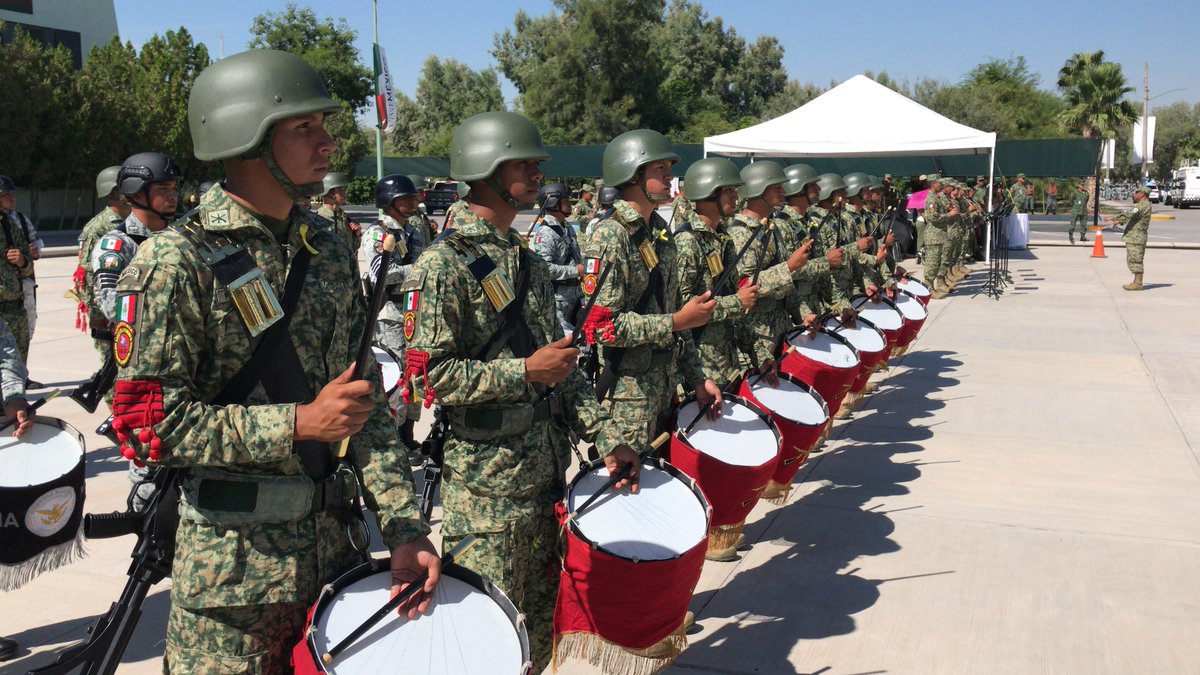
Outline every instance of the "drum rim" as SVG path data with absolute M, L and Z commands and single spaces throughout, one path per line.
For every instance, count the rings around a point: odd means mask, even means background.
M 340 591 L 356 582 L 378 573 L 390 572 L 390 560 L 385 558 L 373 558 L 369 561 L 355 566 L 323 585 L 311 611 L 311 619 L 306 629 L 305 642 L 317 668 L 324 673 L 330 672 L 322 662 L 316 644 L 316 626 L 322 614 Z M 524 665 L 531 663 L 532 653 L 524 616 L 514 602 L 487 577 L 458 564 L 452 564 L 441 569 L 441 574 L 463 582 L 484 593 L 497 603 L 517 631 Z M 527 672 L 523 666 L 520 673 Z
M 887 351 L 887 337 L 883 330 L 882 330 L 872 322 L 866 318 L 859 316 L 854 319 L 855 323 L 861 323 L 874 330 L 884 344 L 881 349 L 866 353 L 870 354 Z M 826 329 L 839 337 L 843 337 L 849 343 L 849 339 L 837 334 L 837 329 L 829 329 L 823 324 Z M 835 319 L 837 317 L 830 317 L 827 321 Z M 861 350 L 859 350 L 860 354 L 860 363 L 861 361 Z
M 687 552 L 676 554 L 668 558 L 646 559 L 632 559 L 614 552 L 592 540 L 583 533 L 575 519 L 569 517 L 571 492 L 574 487 L 593 471 L 604 466 L 603 458 L 590 462 L 586 471 L 580 471 L 567 486 L 564 498 L 564 504 L 568 513 L 565 523 L 570 532 L 594 550 L 598 550 L 626 562 L 640 564 L 661 563 L 679 559 L 699 545 L 707 540 L 703 538 Z M 656 469 L 664 471 L 685 483 L 702 507 L 705 517 L 704 531 L 707 533 L 711 527 L 712 509 L 711 505 L 696 481 L 684 472 L 660 457 L 650 457 L 642 461 L 643 467 L 649 465 Z
M 782 434 L 777 425 L 771 417 L 771 413 L 762 406 L 738 394 L 722 392 L 722 397 L 726 400 L 731 400 L 741 404 L 749 409 L 761 419 L 774 434 L 776 445 L 776 456 L 782 451 L 782 445 L 783 441 Z M 708 454 L 691 444 L 687 439 L 679 435 L 678 422 L 678 414 L 684 405 L 696 401 L 696 393 L 692 392 L 686 396 L 678 405 L 674 414 L 676 426 L 672 436 L 697 452 L 704 454 Z
M 906 324 L 912 320 L 908 319 L 900 309 L 889 299 L 879 295 L 879 299 L 901 318 L 901 326 L 890 330 L 899 331 L 904 329 Z M 852 307 L 857 311 L 862 306 L 854 304 L 857 299 L 861 298 L 868 302 L 871 300 L 866 294 L 860 294 L 852 297 L 850 301 Z
M 928 310 L 922 302 L 921 303 L 920 297 L 912 293 L 905 289 L 899 289 L 899 291 L 902 295 L 907 296 L 925 313 L 924 317 L 909 319 L 905 317 L 906 321 L 921 321 L 928 317 Z
M 776 373 L 780 379 L 786 379 L 796 385 L 805 390 L 816 399 L 825 415 L 824 421 L 816 424 L 809 424 L 805 422 L 795 420 L 780 413 L 771 412 L 772 415 L 782 418 L 792 424 L 807 427 L 814 427 L 821 426 L 828 423 L 830 419 L 828 404 L 817 390 L 791 373 L 780 371 Z M 752 387 L 750 392 L 754 393 Z
M 36 415 L 32 423 L 36 425 L 40 424 L 55 428 L 73 435 L 78 445 L 79 453 L 77 462 L 60 475 L 65 475 L 79 466 L 86 463 L 86 445 L 84 436 L 79 430 L 69 423 L 60 418 L 48 416 Z M 7 487 L 19 487 L 17 486 L 4 486 Z
M 898 279 L 897 282 L 897 286 L 909 283 L 915 283 L 919 285 L 928 292 L 924 295 L 931 295 L 931 290 L 928 285 L 922 280 L 917 279 L 910 277 Z M 905 288 L 898 289 L 918 298 L 922 297 L 921 295 L 913 293 Z
M 856 369 L 860 367 L 862 360 L 859 350 L 855 347 L 845 338 L 835 332 L 825 330 L 821 330 L 820 333 L 828 336 L 832 339 L 839 342 L 851 351 L 856 360 L 853 365 L 845 367 L 822 363 L 822 365 L 826 365 L 837 370 L 847 370 Z M 809 329 L 802 327 L 798 327 L 784 334 L 784 345 L 791 345 L 791 337 L 807 331 Z M 856 321 L 862 319 L 856 318 Z

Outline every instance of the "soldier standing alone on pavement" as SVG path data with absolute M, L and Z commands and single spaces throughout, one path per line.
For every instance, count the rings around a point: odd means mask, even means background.
M 538 198 L 543 211 L 543 218 L 533 234 L 532 249 L 547 263 L 553 284 L 556 301 L 556 315 L 564 333 L 575 333 L 577 324 L 577 313 L 581 308 L 583 293 L 580 285 L 584 272 L 583 258 L 575 231 L 567 222 L 571 208 L 569 187 L 562 183 L 545 184 L 540 190 Z
M 1086 221 L 1088 205 L 1088 195 L 1086 187 L 1084 183 L 1080 182 L 1076 187 L 1072 200 L 1071 221 L 1068 230 L 1069 239 L 1072 244 L 1075 244 L 1074 232 L 1077 225 L 1079 229 L 1081 242 L 1087 242 L 1086 235 L 1087 228 Z
M 119 305 L 127 309 L 115 331 L 128 333 L 129 344 L 115 343 L 114 354 L 120 369 L 113 412 L 124 455 L 183 470 L 164 664 L 164 673 L 291 673 L 291 649 L 322 586 L 364 559 L 347 532 L 361 510 L 357 495 L 377 514 L 383 541 L 390 548 L 393 593 L 427 570 L 430 578 L 408 608 L 409 619 L 428 608 L 441 567 L 417 508 L 412 479 L 382 391 L 373 357 L 364 366 L 364 380 L 352 380 L 353 363 L 366 323 L 351 249 L 328 229 L 328 222 L 297 209 L 299 198 L 318 191 L 335 144 L 323 127 L 325 115 L 342 111 L 312 67 L 295 54 L 255 49 L 215 62 L 196 77 L 187 108 L 196 158 L 222 162 L 227 179 L 203 196 L 198 212 L 145 242 L 118 282 Z M 332 445 L 350 437 L 347 464 L 335 465 Z
M 33 259 L 30 252 L 30 244 L 23 226 L 11 216 L 15 212 L 16 194 L 16 184 L 7 176 L 0 175 L 0 227 L 3 231 L 5 252 L 5 259 L 0 265 L 0 316 L 8 325 L 15 338 L 22 363 L 28 364 L 30 336 L 29 319 L 25 306 L 24 280 L 33 276 Z
M 454 230 L 426 250 L 402 288 L 412 315 L 405 369 L 409 385 L 440 404 L 449 421 L 442 489 L 444 547 L 449 548 L 473 533 L 480 541 L 460 563 L 488 577 L 515 602 L 527 619 L 535 671 L 549 664 L 557 590 L 559 529 L 553 507 L 564 493 L 566 468 L 570 463 L 570 430 L 597 444 L 611 472 L 638 460 L 599 405 L 577 366 L 578 353 L 555 320 L 553 287 L 546 263 L 525 248 L 521 234 L 511 228 L 517 213 L 535 202 L 542 173 L 538 165 L 548 157 L 536 127 L 515 112 L 488 112 L 465 119 L 456 130 L 450 144 L 451 177 L 470 184 L 469 200 L 455 215 Z
M 1117 215 L 1113 220 L 1124 227 L 1122 238 L 1126 245 L 1127 265 L 1134 278 L 1132 282 L 1121 286 L 1128 291 L 1143 291 L 1144 256 L 1148 238 L 1148 230 L 1151 218 L 1151 208 L 1147 197 L 1148 189 L 1143 186 L 1134 191 L 1134 207 L 1128 211 Z

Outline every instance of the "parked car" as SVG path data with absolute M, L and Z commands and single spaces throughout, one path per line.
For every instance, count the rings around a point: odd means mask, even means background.
M 438 181 L 430 188 L 425 190 L 424 201 L 427 213 L 432 215 L 438 211 L 445 212 L 459 198 L 457 181 Z
M 1151 203 L 1157 203 L 1161 201 L 1161 195 L 1158 184 L 1153 182 L 1148 182 L 1145 187 L 1149 190 L 1147 197 Z

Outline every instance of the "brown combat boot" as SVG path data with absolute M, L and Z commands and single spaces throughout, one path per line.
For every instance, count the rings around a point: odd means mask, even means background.
M 1139 291 L 1144 289 L 1143 284 L 1143 274 L 1135 272 L 1133 281 L 1131 283 L 1121 286 L 1128 291 Z
M 944 278 L 938 278 L 935 282 L 932 288 L 932 299 L 944 299 L 950 292 L 950 290 L 946 284 Z

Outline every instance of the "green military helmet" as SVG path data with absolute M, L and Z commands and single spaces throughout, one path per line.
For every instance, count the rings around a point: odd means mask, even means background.
M 854 197 L 859 195 L 862 190 L 869 187 L 870 180 L 868 175 L 862 172 L 854 172 L 844 176 L 843 181 L 846 187 L 848 197 Z
M 634 179 L 640 167 L 655 161 L 670 160 L 673 164 L 681 159 L 674 151 L 668 139 L 659 132 L 648 129 L 636 129 L 619 135 L 608 144 L 603 152 L 602 169 L 604 184 L 619 188 Z
M 108 197 L 113 190 L 117 188 L 118 175 L 122 167 L 121 165 L 114 165 L 104 169 L 97 175 L 95 184 L 96 196 L 97 199 L 104 199 Z
M 277 50 L 248 50 L 213 63 L 196 78 L 188 103 L 188 114 L 195 155 L 199 160 L 210 161 L 254 154 L 268 136 L 269 129 L 280 120 L 303 115 L 340 112 L 343 107 L 331 98 L 319 74 L 301 56 Z
M 821 189 L 818 199 L 822 201 L 828 199 L 838 190 L 846 190 L 847 187 L 841 175 L 834 173 L 825 173 L 818 176 L 818 183 Z
M 492 176 L 504 161 L 537 159 L 542 162 L 550 158 L 544 147 L 540 134 L 532 122 L 523 116 L 515 113 L 500 111 L 479 113 L 464 120 L 454 132 L 450 147 L 450 176 L 459 181 L 473 181 L 486 179 Z
M 885 187 L 883 180 L 877 176 L 873 175 L 868 176 L 869 181 L 868 184 L 868 188 L 873 189 L 881 189 Z
M 722 187 L 741 187 L 744 183 L 736 166 L 731 160 L 724 158 L 706 158 L 694 162 L 688 169 L 685 175 L 683 194 L 685 199 L 694 202 L 716 197 Z
M 768 160 L 760 160 L 749 164 L 742 169 L 740 174 L 744 184 L 739 190 L 739 197 L 744 200 L 754 199 L 762 196 L 768 186 L 787 184 L 788 178 L 778 163 Z
M 785 196 L 789 197 L 804 193 L 807 186 L 817 181 L 818 177 L 814 169 L 810 165 L 804 164 L 794 164 L 786 167 L 784 172 L 788 179 L 784 186 Z
M 468 195 L 470 191 L 470 186 L 466 182 L 460 181 L 456 183 L 456 193 L 460 199 L 465 199 Z
M 344 174 L 331 172 L 326 175 L 323 180 L 323 188 L 322 195 L 327 195 L 334 189 L 347 187 L 349 184 L 349 180 Z

